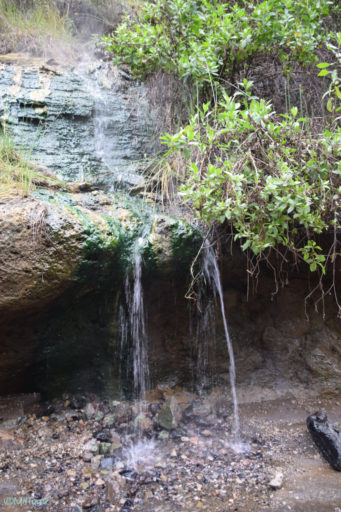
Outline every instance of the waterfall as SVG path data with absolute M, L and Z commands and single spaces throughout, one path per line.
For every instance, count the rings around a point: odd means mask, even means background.
M 215 295 L 218 294 L 220 303 L 224 329 L 229 357 L 229 367 L 231 391 L 233 400 L 234 420 L 234 433 L 236 442 L 240 443 L 240 428 L 238 404 L 235 384 L 236 378 L 235 364 L 233 348 L 228 329 L 225 311 L 222 287 L 219 269 L 218 266 L 214 251 L 207 241 L 205 243 L 204 255 L 203 259 L 204 271 L 205 276 L 209 285 L 214 291 Z
M 143 294 L 141 278 L 142 274 L 142 258 L 140 252 L 135 256 L 133 279 L 134 284 L 133 289 L 132 299 L 130 307 L 130 325 L 133 344 L 133 357 L 134 379 L 134 387 L 135 395 L 144 400 L 145 395 L 149 382 L 148 348 L 148 342 L 146 334 L 145 323 L 145 318 Z
M 149 384 L 148 343 L 146 332 L 144 302 L 142 284 L 142 265 L 143 261 L 140 251 L 136 251 L 134 258 L 133 267 L 132 280 L 127 276 L 124 290 L 125 302 L 125 315 L 121 304 L 119 318 L 121 328 L 121 362 L 123 358 L 122 354 L 127 347 L 129 341 L 131 344 L 131 361 L 133 369 L 133 386 L 135 398 L 144 400 Z
M 148 154 L 150 145 L 145 145 L 145 141 L 151 139 L 152 129 L 152 123 L 146 110 L 144 87 L 135 83 L 122 85 L 119 73 L 108 64 L 94 59 L 92 63 L 91 56 L 86 55 L 73 72 L 79 77 L 83 93 L 88 96 L 92 106 L 92 115 L 89 121 L 91 128 L 91 135 L 87 142 L 87 146 L 84 152 L 85 158 L 80 177 L 82 180 L 95 178 L 106 184 L 111 192 L 128 188 L 144 183 L 140 172 L 141 162 Z M 132 105 L 128 92 L 131 87 L 134 91 L 134 102 Z M 87 162 L 91 154 L 91 162 Z
M 138 401 L 138 407 L 139 415 L 143 413 L 144 401 L 146 393 L 150 386 L 150 379 L 148 357 L 148 339 L 146 333 L 146 324 L 143 293 L 142 282 L 142 268 L 143 262 L 141 251 L 144 242 L 143 238 L 139 238 L 133 261 L 132 279 L 127 275 L 124 289 L 125 303 L 125 313 L 121 304 L 119 314 L 119 318 L 121 326 L 121 350 L 120 365 L 122 364 L 123 358 L 123 354 L 129 342 L 131 347 L 130 357 L 128 359 L 128 365 L 133 368 L 133 384 L 134 396 Z M 126 458 L 126 466 L 138 469 L 153 466 L 155 459 L 155 443 L 153 439 L 144 439 L 141 431 L 137 428 L 137 440 L 131 440 L 129 444 L 123 451 L 123 458 Z

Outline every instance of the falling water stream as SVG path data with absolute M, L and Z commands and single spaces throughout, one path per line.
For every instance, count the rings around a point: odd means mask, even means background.
M 130 322 L 131 334 L 133 342 L 133 359 L 134 381 L 134 390 L 136 396 L 143 400 L 146 394 L 146 390 L 148 389 L 149 381 L 148 348 L 148 342 L 146 334 L 145 321 L 145 316 L 142 285 L 141 279 L 142 273 L 142 258 L 140 253 L 137 253 L 135 257 L 134 266 L 134 280 L 133 291 L 130 309 Z
M 205 242 L 204 259 L 204 271 L 207 281 L 212 288 L 218 294 L 220 303 L 225 335 L 230 362 L 229 365 L 230 381 L 234 413 L 234 428 L 235 444 L 237 447 L 241 444 L 240 431 L 240 426 L 238 404 L 236 389 L 236 375 L 234 355 L 232 343 L 229 334 L 226 317 L 220 273 L 214 251 L 207 241 Z
M 132 281 L 127 275 L 124 292 L 126 307 L 126 314 L 122 314 L 122 306 L 120 310 L 121 336 L 121 353 L 127 349 L 127 344 L 130 339 L 132 347 L 133 382 L 134 396 L 137 400 L 145 400 L 146 391 L 149 387 L 149 380 L 150 376 L 148 360 L 148 339 L 146 333 L 144 303 L 142 283 L 142 265 L 143 261 L 139 246 L 135 252 L 133 266 Z M 138 239 L 139 245 L 143 244 L 143 239 Z
M 143 409 L 142 404 L 145 399 L 150 382 L 150 376 L 148 360 L 148 340 L 146 332 L 146 327 L 142 281 L 142 269 L 143 263 L 142 254 L 143 238 L 138 238 L 133 255 L 132 275 L 126 279 L 124 293 L 125 307 L 120 306 L 121 342 L 121 363 L 124 352 L 130 351 L 129 364 L 133 371 L 133 393 L 141 413 Z M 115 147 L 108 155 L 108 137 L 109 129 L 113 121 L 111 116 L 106 112 L 111 111 L 108 97 L 94 79 L 84 72 L 80 66 L 79 71 L 94 102 L 95 113 L 94 120 L 94 151 L 96 158 L 103 163 L 106 168 L 115 168 L 116 158 Z M 230 382 L 233 401 L 234 419 L 233 433 L 234 431 L 235 446 L 240 445 L 240 427 L 238 405 L 235 382 L 236 376 L 233 348 L 228 329 L 224 305 L 222 287 L 219 270 L 214 251 L 206 241 L 203 263 L 203 269 L 208 283 L 214 295 L 219 297 L 225 335 L 229 357 Z M 207 309 L 200 326 L 197 338 L 202 338 L 202 342 L 198 342 L 198 359 L 197 376 L 201 379 L 204 388 L 209 364 L 209 352 L 206 333 L 214 325 L 213 310 Z M 119 172 L 116 179 L 120 179 Z
M 122 305 L 119 312 L 119 317 L 121 325 L 121 355 L 127 348 L 127 344 L 131 342 L 131 355 L 133 370 L 133 387 L 137 408 L 139 415 L 143 414 L 144 402 L 146 396 L 146 392 L 150 386 L 150 376 L 148 358 L 148 341 L 146 330 L 145 312 L 142 282 L 142 273 L 143 259 L 141 254 L 141 250 L 144 242 L 143 238 L 139 238 L 135 251 L 133 264 L 132 279 L 127 275 L 124 292 L 126 305 L 126 313 L 124 316 Z M 135 442 L 131 442 L 124 451 L 123 456 L 126 460 L 127 467 L 139 468 L 141 466 L 145 469 L 155 463 L 155 443 L 153 439 L 144 439 L 138 428 L 136 430 L 137 438 Z
M 133 370 L 133 382 L 134 396 L 137 400 L 140 413 L 142 413 L 142 404 L 149 386 L 150 377 L 148 359 L 148 339 L 146 333 L 146 328 L 142 281 L 142 263 L 141 247 L 144 239 L 139 238 L 134 255 L 132 278 L 127 277 L 124 292 L 126 308 L 126 315 L 122 314 L 122 306 L 120 310 L 121 334 L 121 352 L 127 349 L 127 345 L 130 339 L 131 349 L 131 362 Z M 236 389 L 236 374 L 233 348 L 228 329 L 225 311 L 221 279 L 217 262 L 214 251 L 206 241 L 203 256 L 203 269 L 206 280 L 214 295 L 218 295 L 219 299 L 229 359 L 229 368 L 231 391 L 233 402 L 234 420 L 233 431 L 234 439 L 231 445 L 236 451 L 242 451 L 246 448 L 241 441 L 238 403 Z M 135 457 L 135 445 L 130 448 L 129 456 Z M 138 452 L 143 451 L 140 439 Z

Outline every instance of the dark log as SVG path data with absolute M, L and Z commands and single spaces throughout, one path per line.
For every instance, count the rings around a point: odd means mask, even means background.
M 313 440 L 323 456 L 336 471 L 341 471 L 341 432 L 331 423 L 330 423 L 325 412 L 318 411 L 308 417 L 306 423 Z

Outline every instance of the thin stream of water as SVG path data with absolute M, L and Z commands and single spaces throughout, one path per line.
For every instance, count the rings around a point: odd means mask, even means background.
M 107 63 L 97 60 L 88 54 L 84 54 L 78 65 L 74 70 L 74 74 L 79 78 L 81 91 L 87 93 L 92 106 L 91 131 L 87 145 L 84 151 L 84 161 L 81 167 L 78 179 L 82 181 L 95 178 L 100 180 L 108 186 L 111 192 L 133 186 L 141 184 L 143 179 L 140 173 L 141 162 L 146 157 L 149 150 L 145 144 L 151 137 L 152 122 L 146 109 L 144 88 L 133 83 L 128 87 L 134 87 L 134 103 L 130 104 L 129 96 L 123 87 L 118 86 L 120 82 L 119 75 Z M 88 154 L 91 153 L 91 165 L 87 162 Z
M 131 345 L 131 361 L 133 369 L 133 383 L 134 397 L 140 401 L 145 399 L 146 392 L 149 387 L 150 376 L 148 358 L 148 340 L 146 332 L 144 301 L 142 283 L 142 264 L 143 262 L 141 252 L 137 250 L 134 257 L 134 262 L 132 276 L 132 280 L 127 277 L 124 290 L 126 308 L 124 309 L 121 304 L 119 315 L 119 319 L 121 327 L 121 362 L 123 352 L 128 349 L 127 345 L 129 341 Z
M 229 367 L 231 391 L 233 400 L 234 420 L 234 429 L 235 443 L 236 445 L 240 443 L 240 427 L 238 403 L 236 389 L 236 377 L 235 362 L 233 348 L 228 329 L 225 311 L 222 287 L 219 269 L 218 266 L 214 251 L 207 241 L 205 242 L 204 261 L 204 272 L 208 282 L 218 294 L 220 303 L 225 335 L 229 357 Z
M 146 335 L 144 303 L 141 276 L 142 278 L 142 258 L 140 253 L 137 253 L 134 264 L 134 272 L 133 276 L 134 280 L 133 292 L 130 315 L 131 319 L 130 324 L 133 343 L 133 357 L 134 385 L 135 395 L 142 400 L 145 398 L 146 392 L 149 386 L 148 344 L 148 340 Z
M 144 239 L 140 238 L 135 252 L 132 279 L 127 276 L 125 288 L 126 313 L 124 316 L 122 305 L 119 312 L 119 317 L 121 325 L 121 355 L 126 347 L 129 341 L 131 345 L 131 361 L 133 368 L 133 382 L 134 396 L 137 401 L 137 405 L 140 415 L 143 411 L 143 406 L 147 391 L 150 386 L 150 376 L 148 358 L 148 340 L 146 332 L 146 326 L 144 302 L 142 282 L 142 271 L 143 261 L 141 253 L 141 248 Z M 142 434 L 137 428 L 137 441 L 130 443 L 124 451 L 123 456 L 126 461 L 126 467 L 145 470 L 149 467 L 153 467 L 156 455 L 155 450 L 156 446 L 153 439 L 149 440 L 143 438 Z

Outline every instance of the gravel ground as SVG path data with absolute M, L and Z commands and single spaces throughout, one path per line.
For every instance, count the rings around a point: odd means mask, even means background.
M 240 393 L 241 445 L 237 443 L 233 431 L 232 405 L 224 389 L 216 389 L 207 396 L 198 396 L 179 388 L 152 391 L 149 401 L 142 405 L 123 402 L 101 401 L 96 396 L 68 397 L 47 404 L 35 403 L 32 399 L 13 397 L 0 399 L 0 413 L 3 419 L 0 428 L 0 511 L 45 510 L 49 511 L 134 512 L 202 511 L 219 512 L 253 512 L 272 511 L 341 512 L 341 474 L 333 469 L 321 458 L 305 426 L 306 417 L 318 409 L 325 408 L 331 421 L 341 425 L 341 409 L 338 397 L 316 397 L 310 392 L 287 391 L 280 396 L 268 390 Z

